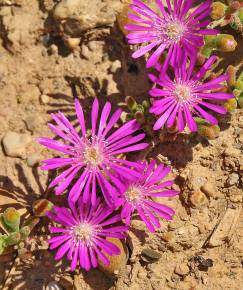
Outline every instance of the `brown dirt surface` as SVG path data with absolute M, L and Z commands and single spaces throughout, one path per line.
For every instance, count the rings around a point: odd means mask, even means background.
M 160 143 L 150 150 L 148 157 L 154 157 L 174 167 L 171 176 L 176 178 L 176 187 L 182 192 L 177 198 L 169 199 L 167 203 L 175 209 L 176 215 L 172 222 L 161 221 L 163 227 L 155 234 L 148 233 L 140 221 L 134 220 L 129 245 L 130 257 L 126 266 L 114 277 L 110 277 L 97 270 L 70 273 L 67 262 L 55 262 L 46 244 L 47 233 L 46 228 L 47 220 L 43 219 L 27 243 L 28 252 L 22 257 L 17 257 L 14 248 L 0 257 L 0 289 L 21 290 L 62 289 L 91 290 L 173 290 L 241 290 L 243 284 L 242 265 L 243 261 L 242 184 L 242 169 L 243 121 L 242 110 L 237 109 L 220 120 L 221 133 L 217 139 L 208 141 L 197 135 L 182 134 L 173 142 Z M 55 20 L 64 11 L 53 13 L 57 0 L 0 0 L 0 139 L 13 132 L 21 135 L 12 155 L 8 157 L 3 145 L 0 150 L 0 213 L 8 206 L 13 205 L 24 215 L 31 211 L 31 205 L 36 199 L 54 195 L 48 189 L 48 184 L 53 174 L 42 171 L 37 166 L 40 161 L 54 155 L 36 143 L 35 138 L 42 136 L 52 136 L 46 124 L 51 120 L 50 113 L 61 110 L 74 121 L 73 101 L 77 96 L 85 107 L 85 113 L 89 115 L 92 99 L 97 95 L 102 104 L 108 99 L 113 105 L 114 109 L 117 105 L 125 109 L 124 100 L 126 96 L 134 96 L 139 102 L 147 98 L 151 84 L 148 79 L 144 59 L 134 61 L 131 57 L 131 48 L 127 45 L 122 33 L 115 22 L 115 15 L 122 7 L 119 0 L 88 0 L 90 6 L 81 8 L 91 12 L 91 23 L 83 31 L 78 29 L 82 23 L 87 23 L 84 13 L 82 18 L 75 18 L 72 11 L 67 12 L 68 21 Z M 237 65 L 242 58 L 242 40 L 237 36 L 239 44 L 235 53 L 228 53 L 224 59 L 224 67 L 228 64 Z M 142 252 L 151 254 L 147 249 L 155 251 L 159 258 L 150 260 L 143 257 Z M 77 1 L 71 1 L 75 7 Z

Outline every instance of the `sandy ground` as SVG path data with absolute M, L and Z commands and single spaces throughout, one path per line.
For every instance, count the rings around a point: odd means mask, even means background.
M 162 228 L 155 234 L 148 233 L 140 221 L 134 220 L 129 244 L 132 251 L 127 264 L 114 279 L 97 270 L 87 273 L 83 272 L 70 274 L 68 264 L 52 261 L 52 253 L 47 250 L 46 240 L 39 235 L 45 230 L 46 220 L 42 220 L 25 246 L 31 248 L 31 255 L 20 260 L 13 252 L 0 257 L 0 289 L 24 289 L 28 290 L 51 289 L 148 290 L 152 289 L 159 290 L 175 289 L 180 290 L 241 290 L 243 283 L 242 271 L 243 253 L 242 237 L 243 230 L 241 205 L 242 201 L 242 168 L 243 120 L 242 111 L 236 109 L 232 114 L 220 119 L 221 134 L 216 140 L 208 141 L 197 135 L 182 134 L 173 142 L 161 143 L 153 148 L 147 157 L 153 157 L 173 166 L 172 176 L 176 178 L 176 186 L 181 192 L 180 196 L 167 201 L 177 211 L 173 223 L 162 222 Z M 3 146 L 0 151 L 0 212 L 13 202 L 17 208 L 26 207 L 30 212 L 32 203 L 39 198 L 53 195 L 47 188 L 48 182 L 54 173 L 42 172 L 37 166 L 40 160 L 50 157 L 52 153 L 37 144 L 35 138 L 41 136 L 51 136 L 46 123 L 51 120 L 50 113 L 60 110 L 74 120 L 73 100 L 76 96 L 80 99 L 88 116 L 93 98 L 97 95 L 102 104 L 108 99 L 115 106 L 124 107 L 124 97 L 132 96 L 140 101 L 148 97 L 147 92 L 151 85 L 147 78 L 144 59 L 135 62 L 131 57 L 131 51 L 109 13 L 113 11 L 104 9 L 101 16 L 104 21 L 99 23 L 95 18 L 93 25 L 81 34 L 81 41 L 74 51 L 68 50 L 63 41 L 63 32 L 55 26 L 52 16 L 54 0 L 37 1 L 33 0 L 1 0 L 0 5 L 0 136 L 1 140 L 11 132 L 25 135 L 25 140 L 18 150 L 17 157 L 7 156 Z M 227 54 L 227 63 L 237 64 L 242 57 L 239 46 L 235 53 Z M 142 251 L 149 249 L 160 255 L 160 259 L 146 259 L 141 255 Z M 91 0 L 90 5 L 102 5 L 108 1 Z M 81 33 L 71 29 L 71 36 L 77 38 Z M 121 9 L 117 0 L 113 0 L 114 9 Z

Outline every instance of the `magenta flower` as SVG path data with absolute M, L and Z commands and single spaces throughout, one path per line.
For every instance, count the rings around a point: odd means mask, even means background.
M 112 237 L 120 239 L 125 238 L 128 227 L 123 225 L 114 225 L 121 221 L 120 213 L 111 215 L 114 211 L 101 203 L 99 199 L 96 200 L 96 204 L 93 206 L 89 203 L 84 203 L 81 198 L 77 201 L 77 205 L 71 204 L 71 208 L 59 207 L 54 206 L 51 212 L 48 212 L 48 217 L 57 223 L 61 225 L 61 227 L 50 227 L 50 232 L 58 235 L 49 239 L 50 249 L 58 249 L 54 259 L 58 260 L 61 259 L 66 255 L 69 260 L 71 260 L 71 270 L 74 271 L 79 261 L 80 267 L 88 271 L 92 268 L 97 268 L 97 258 L 106 265 L 109 265 L 109 261 L 105 253 L 111 256 L 120 254 L 120 249 L 115 245 L 107 240 L 106 237 Z
M 64 168 L 64 171 L 54 179 L 50 185 L 52 187 L 58 185 L 54 193 L 59 194 L 64 192 L 75 178 L 78 177 L 71 189 L 69 193 L 69 200 L 76 202 L 78 199 L 81 194 L 85 203 L 91 200 L 92 204 L 96 204 L 96 186 L 98 182 L 104 197 L 110 207 L 116 198 L 117 191 L 114 186 L 117 182 L 114 172 L 118 173 L 129 179 L 137 178 L 139 174 L 136 170 L 140 168 L 137 163 L 128 161 L 121 158 L 120 155 L 124 153 L 142 150 L 149 144 L 139 142 L 146 136 L 143 133 L 132 136 L 140 127 L 136 120 L 129 121 L 118 129 L 112 130 L 114 126 L 119 119 L 122 111 L 119 109 L 109 118 L 111 108 L 111 104 L 107 101 L 101 113 L 100 119 L 97 126 L 99 110 L 99 104 L 97 99 L 95 99 L 92 106 L 91 119 L 91 132 L 89 136 L 85 126 L 84 114 L 80 104 L 76 99 L 75 105 L 76 112 L 82 132 L 78 133 L 69 121 L 62 113 L 52 114 L 57 126 L 49 124 L 50 129 L 58 136 L 65 140 L 66 144 L 54 140 L 49 138 L 38 138 L 39 143 L 47 147 L 68 155 L 67 157 L 58 157 L 43 161 L 44 165 L 42 169 L 47 170 L 59 168 Z
M 212 1 L 207 0 L 196 8 L 193 12 L 189 11 L 194 1 L 192 0 L 166 0 L 167 6 L 166 8 L 161 0 L 155 0 L 156 3 L 162 15 L 159 15 L 140 0 L 133 0 L 133 4 L 129 6 L 134 10 L 135 14 L 128 14 L 128 17 L 139 24 L 129 24 L 125 26 L 126 29 L 134 32 L 127 35 L 129 44 L 135 44 L 148 43 L 133 54 L 133 58 L 138 58 L 156 48 L 150 57 L 147 62 L 147 68 L 154 66 L 164 51 L 168 50 L 167 57 L 165 63 L 165 69 L 170 61 L 172 65 L 176 62 L 179 51 L 185 52 L 187 56 L 192 57 L 197 53 L 199 47 L 200 47 L 204 44 L 203 35 L 213 35 L 218 33 L 217 30 L 204 28 L 211 22 L 207 18 L 210 16 Z
M 167 206 L 154 201 L 150 198 L 157 197 L 171 197 L 177 195 L 178 191 L 166 189 L 166 187 L 172 186 L 175 183 L 172 180 L 161 182 L 167 175 L 170 171 L 170 167 L 166 167 L 162 164 L 156 166 L 156 161 L 152 161 L 148 164 L 143 162 L 143 170 L 140 171 L 140 175 L 136 181 L 128 181 L 121 179 L 120 191 L 121 191 L 121 201 L 122 208 L 121 215 L 122 219 L 125 219 L 125 222 L 128 226 L 130 224 L 131 218 L 134 212 L 137 212 L 140 217 L 145 223 L 148 229 L 152 232 L 154 232 L 156 228 L 160 228 L 160 223 L 158 217 L 161 217 L 170 221 L 175 212 L 171 208 Z
M 215 61 L 217 57 L 211 56 L 197 73 L 193 73 L 194 66 L 194 62 L 191 61 L 190 65 L 188 66 L 185 58 L 180 58 L 179 65 L 174 68 L 174 78 L 170 78 L 167 74 L 163 73 L 157 80 L 151 73 L 150 78 L 159 86 L 150 90 L 150 95 L 156 99 L 153 103 L 150 112 L 159 116 L 159 117 L 154 126 L 154 130 L 158 130 L 166 124 L 169 128 L 173 125 L 177 117 L 178 131 L 183 131 L 186 124 L 192 132 L 197 130 L 197 125 L 194 119 L 195 116 L 205 119 L 210 123 L 214 125 L 218 123 L 217 119 L 208 112 L 208 109 L 221 114 L 225 114 L 227 111 L 224 107 L 214 103 L 217 101 L 224 101 L 228 99 L 233 98 L 232 94 L 220 92 L 212 92 L 212 90 L 219 89 L 223 87 L 221 83 L 228 79 L 228 75 L 222 75 L 212 80 L 204 82 L 202 79 Z

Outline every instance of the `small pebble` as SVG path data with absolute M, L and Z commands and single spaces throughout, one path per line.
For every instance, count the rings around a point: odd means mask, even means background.
M 179 275 L 182 276 L 184 276 L 188 274 L 190 270 L 186 263 L 180 263 L 182 264 L 178 264 L 175 268 L 174 272 Z
M 58 54 L 58 47 L 54 44 L 52 44 L 49 49 L 49 52 L 54 55 Z
M 167 241 L 165 242 L 169 242 L 173 240 L 174 236 L 175 235 L 171 232 L 167 232 L 162 235 L 162 240 Z
M 6 133 L 2 141 L 4 149 L 7 155 L 13 157 L 18 157 L 25 158 L 26 154 L 26 148 L 27 146 L 32 140 L 31 136 L 27 134 L 21 134 L 9 131 L 9 132 Z
M 204 203 L 206 200 L 206 196 L 200 191 L 196 191 L 192 193 L 190 197 L 190 202 L 193 208 L 194 207 L 198 207 L 203 204 L 204 204 Z
M 227 180 L 227 184 L 228 186 L 232 186 L 238 183 L 239 181 L 239 175 L 235 173 L 232 173 Z
M 96 51 L 98 46 L 98 45 L 97 41 L 90 41 L 88 44 L 89 49 L 92 51 Z
M 117 70 L 121 68 L 121 64 L 120 60 L 115 60 L 112 64 L 110 68 L 111 73 L 116 73 L 117 71 Z
M 202 188 L 200 188 L 203 193 L 207 195 L 207 197 L 209 197 L 210 199 L 210 197 L 214 198 L 218 196 L 218 192 L 217 191 L 211 183 L 206 182 L 203 186 L 200 187 Z
M 74 50 L 79 47 L 80 42 L 80 38 L 68 38 L 64 40 L 65 45 L 71 50 Z
M 48 104 L 49 100 L 49 96 L 44 94 L 43 93 L 40 97 L 40 103 L 43 105 Z
M 32 114 L 28 116 L 27 116 L 25 120 L 26 125 L 27 129 L 33 133 L 34 132 L 38 132 L 38 130 L 41 130 L 41 126 L 44 122 L 42 117 L 38 114 Z
M 143 249 L 141 253 L 142 257 L 144 257 L 144 256 L 152 260 L 158 260 L 160 259 L 162 255 L 158 252 L 154 250 L 147 248 L 145 249 Z
M 83 44 L 81 47 L 81 53 L 84 58 L 88 60 L 90 59 L 91 53 L 87 46 Z

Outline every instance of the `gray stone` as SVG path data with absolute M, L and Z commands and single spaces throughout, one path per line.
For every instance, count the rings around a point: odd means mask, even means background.
M 232 186 L 238 183 L 239 181 L 239 175 L 235 173 L 233 173 L 228 177 L 227 181 L 227 185 L 230 186 Z
M 116 17 L 117 12 L 121 11 L 122 5 L 119 1 L 109 0 L 100 1 L 92 0 L 87 1 L 73 0 L 61 0 L 55 7 L 53 13 L 54 18 L 59 24 L 61 29 L 68 35 L 72 37 L 78 37 L 82 36 L 83 32 L 97 27 L 106 26 L 110 26 L 114 24 Z
M 19 134 L 14 132 L 8 131 L 3 138 L 2 142 L 4 147 L 4 149 L 7 155 L 13 157 L 18 157 L 25 158 L 26 154 L 26 148 L 27 146 L 32 140 L 31 136 L 27 134 Z

